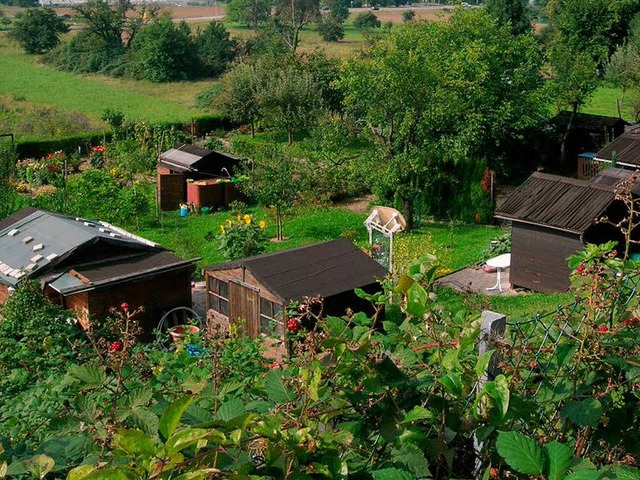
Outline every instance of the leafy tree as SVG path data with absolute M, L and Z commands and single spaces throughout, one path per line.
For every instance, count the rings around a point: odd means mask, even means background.
M 307 25 L 316 20 L 319 14 L 319 0 L 276 0 L 275 7 L 276 19 L 284 40 L 292 52 L 296 52 L 299 42 L 299 34 L 302 28 Z
M 123 10 L 121 7 L 113 8 L 104 0 L 91 0 L 85 4 L 81 4 L 74 7 L 74 12 L 82 19 L 86 22 L 87 30 L 91 32 L 102 39 L 106 45 L 111 47 L 117 45 L 122 47 L 124 34 L 127 29 L 128 21 L 126 17 L 126 9 Z M 130 36 L 128 44 L 133 40 L 133 36 Z
M 344 38 L 344 29 L 343 20 L 341 17 L 330 12 L 329 14 L 320 16 L 317 22 L 317 30 L 323 40 L 329 42 L 338 42 Z
M 448 21 L 406 23 L 393 30 L 388 40 L 377 43 L 364 57 L 349 60 L 339 83 L 344 90 L 346 108 L 354 123 L 366 126 L 366 132 L 378 147 L 372 153 L 379 161 L 378 167 L 372 170 L 376 191 L 383 201 L 397 203 L 410 224 L 420 198 L 430 202 L 426 213 L 454 216 L 461 213 L 447 208 L 464 189 L 455 185 L 466 180 L 456 168 L 482 173 L 482 169 L 474 166 L 487 160 L 491 168 L 502 162 L 505 143 L 528 127 L 536 125 L 544 111 L 545 100 L 541 94 L 540 57 L 534 39 L 530 36 L 513 36 L 507 26 L 499 27 L 484 10 L 458 10 Z M 468 184 L 466 194 L 470 195 L 472 186 Z
M 415 20 L 416 14 L 414 10 L 404 10 L 402 16 L 403 22 L 410 22 Z
M 261 64 L 259 63 L 250 63 L 238 64 L 230 72 L 226 74 L 222 81 L 223 85 L 220 105 L 225 115 L 229 117 L 232 121 L 244 124 L 250 124 L 252 137 L 255 137 L 255 125 L 257 121 L 261 116 L 260 103 L 260 96 L 263 88 L 264 72 Z
M 380 28 L 381 24 L 376 15 L 368 11 L 360 13 L 355 19 L 354 22 L 354 27 L 359 29 L 363 29 Z
M 69 30 L 63 19 L 57 16 L 56 12 L 53 9 L 46 7 L 40 8 L 30 8 L 19 18 L 14 21 L 14 25 L 11 31 L 10 36 L 21 45 L 24 50 L 30 54 L 41 54 L 50 50 L 60 43 L 59 35 L 65 33 Z
M 260 111 L 266 125 L 277 130 L 286 131 L 289 145 L 292 144 L 294 131 L 305 129 L 313 125 L 317 118 L 321 105 L 320 91 L 311 74 L 304 72 L 300 72 L 298 68 L 288 67 L 282 70 L 271 72 L 265 83 L 260 96 Z
M 285 213 L 299 197 L 301 183 L 296 180 L 296 161 L 286 156 L 278 146 L 273 144 L 259 147 L 251 147 L 238 153 L 250 157 L 251 161 L 246 165 L 245 172 L 249 177 L 249 181 L 238 184 L 245 194 L 262 206 L 274 208 L 276 217 L 276 238 L 280 241 L 284 239 L 283 230 L 283 218 Z
M 485 8 L 490 15 L 495 18 L 499 25 L 509 25 L 513 34 L 517 35 L 526 33 L 531 31 L 531 14 L 528 0 L 486 0 L 484 4 Z
M 316 50 L 311 53 L 305 53 L 298 57 L 297 65 L 301 70 L 309 73 L 312 77 L 320 93 L 323 107 L 333 112 L 343 112 L 342 102 L 344 96 L 338 85 L 338 81 L 340 77 L 340 60 L 333 58 L 328 58 L 324 50 Z
M 207 76 L 218 76 L 224 72 L 229 64 L 235 58 L 235 52 L 236 42 L 231 39 L 223 23 L 216 21 L 211 21 L 206 28 L 198 33 L 195 40 L 200 60 Z
M 145 26 L 136 37 L 131 46 L 131 73 L 135 78 L 159 82 L 184 80 L 196 77 L 200 71 L 200 65 L 196 49 L 189 26 L 184 22 L 176 25 L 168 15 L 164 15 Z
M 226 16 L 228 20 L 235 22 L 246 24 L 256 30 L 260 24 L 264 23 L 269 19 L 271 12 L 271 0 L 230 0 L 227 4 Z

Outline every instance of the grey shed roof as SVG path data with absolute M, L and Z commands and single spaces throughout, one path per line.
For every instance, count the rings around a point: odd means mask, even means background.
M 615 150 L 617 158 L 617 163 L 623 165 L 635 167 L 640 167 L 640 133 L 624 133 L 614 140 L 596 155 L 596 159 L 610 161 L 612 160 L 612 155 Z
M 364 253 L 347 239 L 341 239 L 294 248 L 274 253 L 266 254 L 208 267 L 203 270 L 214 271 L 227 270 L 237 268 L 246 268 L 270 291 L 286 303 L 293 300 L 301 300 L 306 296 L 320 295 L 325 298 L 373 284 L 387 275 L 388 271 L 377 262 Z
M 495 217 L 502 219 L 549 227 L 555 229 L 572 233 L 581 234 L 597 219 L 614 200 L 614 189 L 612 185 L 593 183 L 539 172 L 534 174 L 510 195 L 495 213 Z
M 156 244 L 106 223 L 54 214 L 44 211 L 32 209 L 18 212 L 11 217 L 12 222 L 3 221 L 4 228 L 0 232 L 0 283 L 14 287 L 21 279 L 38 276 L 44 271 L 49 271 L 79 248 L 85 245 L 94 244 L 100 241 L 139 250 L 162 250 L 163 248 Z
M 160 154 L 160 163 L 165 165 L 173 170 L 184 172 L 190 171 L 211 170 L 212 164 L 221 163 L 225 166 L 230 162 L 237 162 L 242 159 L 233 155 L 221 152 L 204 149 L 190 144 L 183 144 L 181 147 L 170 149 Z

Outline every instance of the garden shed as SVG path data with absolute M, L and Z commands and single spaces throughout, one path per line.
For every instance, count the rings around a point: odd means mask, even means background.
M 355 295 L 354 289 L 359 288 L 370 293 L 382 290 L 379 281 L 389 274 L 387 270 L 346 239 L 341 239 L 294 248 L 274 253 L 260 255 L 205 268 L 204 272 L 207 288 L 206 308 L 212 321 L 225 325 L 241 319 L 246 322 L 244 326 L 246 332 L 253 337 L 263 334 L 275 333 L 284 337 L 284 317 L 286 308 L 292 301 L 301 301 L 306 297 L 321 296 L 324 301 L 324 313 L 328 315 L 343 316 L 349 307 L 354 311 L 368 310 L 372 305 Z
M 245 198 L 232 180 L 234 175 L 238 173 L 242 158 L 221 152 L 209 150 L 187 144 L 162 152 L 157 166 L 159 203 L 162 210 L 177 210 L 181 203 L 189 202 L 198 207 L 204 206 L 217 207 L 226 206 L 234 200 L 241 200 Z
M 159 245 L 107 223 L 60 215 L 28 207 L 0 222 L 0 302 L 5 301 L 18 284 L 27 279 L 38 280 L 44 292 L 55 302 L 66 308 L 79 312 L 81 322 L 86 324 L 87 317 L 102 319 L 109 315 L 109 310 L 125 302 L 133 309 L 144 306 L 144 311 L 137 317 L 147 335 L 156 326 L 163 313 L 180 306 L 191 307 L 191 278 L 197 259 L 182 260 Z
M 618 169 L 607 169 L 590 181 L 579 180 L 537 172 L 511 194 L 495 212 L 495 218 L 512 221 L 512 237 L 510 279 L 512 286 L 544 292 L 564 291 L 570 287 L 570 271 L 567 265 L 567 257 L 583 249 L 586 243 L 602 243 L 613 240 L 619 242 L 621 248 L 624 239 L 622 233 L 609 223 L 597 221 L 605 215 L 614 223 L 626 215 L 626 208 L 623 202 L 615 199 L 615 187 L 621 179 L 629 177 L 630 172 Z
M 615 155 L 615 167 L 634 171 L 640 169 L 640 132 L 635 130 L 621 135 L 595 154 L 592 159 L 579 162 L 579 178 L 591 178 L 581 172 L 586 171 L 590 171 L 594 175 L 600 171 L 612 165 Z

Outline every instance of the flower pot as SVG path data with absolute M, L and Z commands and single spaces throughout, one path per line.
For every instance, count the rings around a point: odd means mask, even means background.
M 179 325 L 174 327 L 169 330 L 169 334 L 174 342 L 178 343 L 183 341 L 190 335 L 198 333 L 200 330 L 198 326 L 192 325 Z

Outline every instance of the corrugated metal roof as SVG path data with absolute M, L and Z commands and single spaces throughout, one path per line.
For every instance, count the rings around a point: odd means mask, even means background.
M 45 269 L 49 270 L 81 246 L 101 241 L 124 246 L 138 250 L 163 249 L 160 246 L 115 227 L 99 222 L 61 215 L 39 210 L 25 210 L 13 215 L 13 222 L 4 222 L 6 226 L 0 232 L 0 283 L 15 285 L 24 277 L 35 277 Z M 17 276 L 21 271 L 23 276 Z
M 204 270 L 224 270 L 243 267 L 248 269 L 263 285 L 286 302 L 300 300 L 305 296 L 320 295 L 325 298 L 372 284 L 388 275 L 387 270 L 346 239 L 338 239 L 333 241 L 309 245 L 208 267 Z
M 175 171 L 186 172 L 191 171 L 195 172 L 198 171 L 224 176 L 230 174 L 228 171 L 240 162 L 242 158 L 227 153 L 203 149 L 189 144 L 185 144 L 177 148 L 174 148 L 160 154 L 160 163 Z M 227 174 L 221 171 L 220 167 L 227 167 Z
M 509 196 L 495 213 L 496 218 L 524 222 L 549 227 L 578 234 L 582 233 L 601 215 L 614 199 L 613 186 L 593 183 L 538 172 L 533 174 L 529 179 Z
M 618 163 L 631 165 L 640 166 L 640 134 L 636 133 L 624 133 L 614 140 L 596 155 L 596 159 L 611 161 L 614 150 L 616 153 Z

